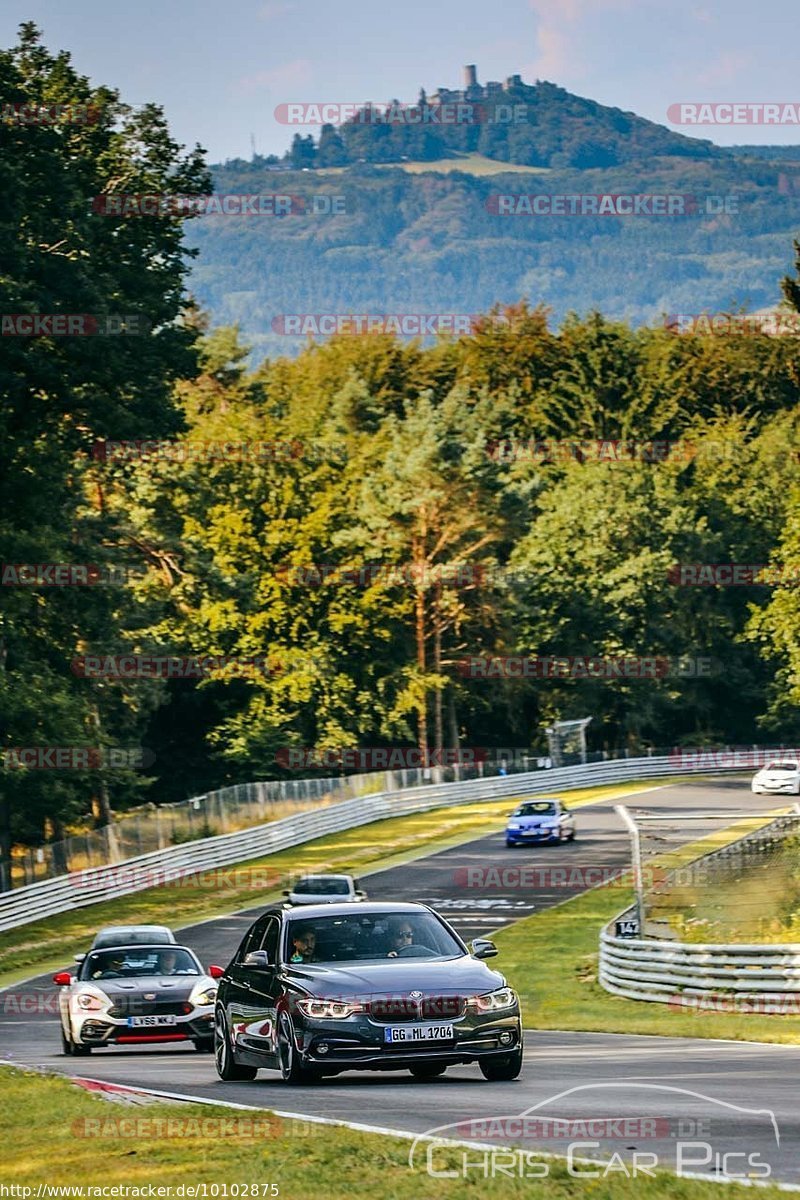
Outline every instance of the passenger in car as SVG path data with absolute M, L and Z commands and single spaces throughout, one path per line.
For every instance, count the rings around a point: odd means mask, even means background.
M 316 946 L 316 933 L 314 927 L 309 925 L 300 925 L 292 935 L 292 953 L 290 957 L 290 963 L 305 963 L 314 961 Z

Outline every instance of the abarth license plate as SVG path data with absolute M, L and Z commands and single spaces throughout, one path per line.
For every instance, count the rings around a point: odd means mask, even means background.
M 454 1036 L 453 1024 L 412 1024 L 405 1026 L 396 1027 L 388 1026 L 385 1031 L 385 1042 L 392 1044 L 425 1042 L 441 1040 L 452 1040 Z
M 162 1015 L 134 1016 L 128 1018 L 128 1027 L 156 1027 L 166 1025 L 176 1025 L 176 1016 L 173 1014 L 164 1014 Z

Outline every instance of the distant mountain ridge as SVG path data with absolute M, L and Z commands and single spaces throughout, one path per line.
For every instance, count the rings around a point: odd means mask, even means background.
M 216 192 L 249 194 L 281 192 L 299 198 L 290 215 L 230 220 L 212 216 L 188 223 L 187 241 L 202 251 L 192 270 L 192 291 L 216 323 L 238 323 L 257 356 L 297 353 L 305 339 L 289 337 L 285 314 L 475 313 L 522 299 L 549 307 L 554 325 L 571 312 L 599 311 L 635 323 L 662 321 L 664 314 L 766 309 L 780 299 L 779 281 L 792 267 L 792 241 L 800 226 L 800 148 L 739 146 L 726 149 L 672 132 L 644 119 L 576 97 L 550 83 L 527 86 L 516 75 L 497 85 L 472 83 L 469 76 L 462 91 L 477 103 L 534 103 L 526 125 L 446 127 L 354 123 L 322 128 L 320 139 L 297 137 L 296 150 L 285 158 L 237 159 L 212 167 Z M 691 216 L 501 216 L 499 193 L 540 193 L 672 195 L 696 197 Z M 462 95 L 439 88 L 425 103 L 445 103 Z M 564 161 L 592 162 L 613 159 L 603 167 L 558 166 Z M 483 168 L 490 161 L 508 164 L 491 177 Z
M 478 83 L 476 66 L 468 65 L 462 89 L 439 88 L 429 96 L 422 90 L 416 103 L 409 104 L 389 99 L 390 113 L 364 105 L 359 114 L 337 125 L 323 125 L 318 138 L 297 133 L 286 159 L 296 168 L 332 167 L 356 164 L 438 160 L 457 152 L 478 153 L 495 160 L 525 166 L 564 169 L 606 168 L 656 156 L 671 156 L 710 160 L 730 153 L 707 140 L 690 137 L 621 109 L 605 106 L 546 81 L 524 84 L 520 75 L 511 75 L 503 82 Z M 447 109 L 451 121 L 419 120 L 416 113 L 424 109 L 429 118 Z

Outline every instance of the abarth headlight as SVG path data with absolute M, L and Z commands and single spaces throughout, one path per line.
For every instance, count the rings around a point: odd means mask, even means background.
M 91 993 L 79 993 L 75 998 L 76 1006 L 80 1009 L 86 1011 L 99 1011 L 106 1007 L 110 1006 L 111 1002 L 109 998 L 102 993 L 99 995 Z

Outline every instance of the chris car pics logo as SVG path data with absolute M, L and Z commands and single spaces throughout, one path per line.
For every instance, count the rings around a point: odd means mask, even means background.
M 670 1170 L 681 1178 L 698 1178 L 729 1182 L 765 1181 L 773 1175 L 775 1151 L 780 1147 L 780 1132 L 773 1110 L 744 1107 L 688 1088 L 632 1081 L 582 1084 L 554 1094 L 522 1112 L 492 1116 L 481 1115 L 434 1127 L 414 1139 L 409 1152 L 409 1167 L 437 1179 L 543 1179 L 552 1173 L 554 1160 L 565 1161 L 569 1176 L 587 1181 L 652 1178 L 658 1170 Z

